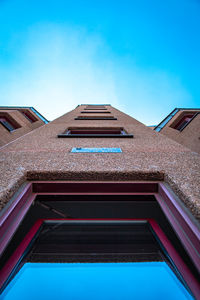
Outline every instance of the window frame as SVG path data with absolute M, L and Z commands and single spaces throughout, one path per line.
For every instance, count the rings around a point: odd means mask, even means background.
M 0 117 L 0 122 L 4 127 L 5 128 L 10 132 L 11 132 L 15 130 L 14 126 L 12 125 L 6 117 Z
M 6 115 L 0 113 L 0 124 L 2 124 L 2 125 L 7 131 L 11 133 L 12 132 L 21 127 L 16 121 L 11 120 L 10 116 Z
M 94 128 L 86 127 L 70 127 L 62 134 L 58 134 L 58 138 L 90 138 L 132 138 L 134 137 L 133 134 L 129 134 L 124 128 L 119 127 L 113 128 L 115 127 L 98 127 Z M 73 133 L 73 132 L 77 132 L 78 133 Z M 81 132 L 82 130 L 82 134 Z M 99 130 L 99 134 L 98 132 Z
M 176 120 L 172 123 L 170 127 L 177 130 L 177 131 L 182 132 L 186 126 L 190 123 L 197 114 L 200 114 L 197 112 L 198 113 L 194 112 L 188 112 L 190 111 L 182 113 L 178 119 L 179 120 Z
M 108 109 L 104 106 L 88 106 L 83 109 L 85 110 L 106 110 Z
M 155 219 L 119 219 L 115 218 L 111 219 L 110 218 L 100 219 L 73 219 L 73 220 L 62 218 L 46 218 L 42 219 L 38 219 L 28 232 L 20 244 L 18 245 L 16 249 L 8 260 L 3 268 L 0 272 L 2 276 L 0 280 L 0 290 L 3 291 L 13 278 L 15 275 L 15 270 L 18 265 L 19 268 L 19 262 L 21 262 L 21 268 L 23 265 L 23 259 L 27 252 L 29 247 L 32 246 L 39 233 L 42 226 L 45 222 L 66 222 L 68 223 L 73 222 L 79 224 L 82 222 L 91 223 L 106 223 L 110 222 L 110 224 L 121 223 L 125 222 L 128 223 L 144 222 L 148 224 L 153 235 L 157 242 L 163 250 L 169 257 L 169 261 L 171 258 L 172 264 L 176 270 L 177 267 L 179 273 L 183 278 L 188 287 L 194 295 L 198 295 L 198 283 L 189 269 L 179 255 L 158 224 Z
M 35 122 L 39 120 L 34 116 L 33 115 L 30 111 L 26 110 L 19 110 L 22 114 L 30 123 L 34 123 Z
M 91 113 L 95 113 L 93 114 L 101 113 L 105 114 L 109 113 L 109 114 L 112 112 L 108 111 L 98 111 L 98 110 L 94 112 L 95 111 L 90 110 L 92 111 L 81 111 L 81 113 L 86 113 L 84 114 Z
M 0 234 L 2 234 L 2 238 L 0 242 L 0 253 L 2 254 L 8 245 L 11 239 L 34 201 L 38 195 L 95 195 L 154 195 L 157 201 L 172 227 L 190 256 L 195 266 L 199 269 L 200 265 L 198 254 L 198 247 L 199 243 L 198 234 L 198 228 L 196 223 L 191 221 L 192 216 L 187 213 L 181 202 L 168 186 L 165 182 L 155 181 L 105 181 L 106 176 L 103 181 L 42 181 L 44 177 L 39 177 L 41 181 L 31 181 L 23 186 L 13 197 L 9 204 L 4 208 L 3 213 L 0 217 Z M 177 253 L 177 257 L 173 259 L 184 279 L 194 295 L 199 296 L 199 285 L 196 279 L 174 248 L 169 240 L 165 239 L 164 246 L 169 254 L 172 258 Z M 20 247 L 15 250 L 9 259 L 9 263 L 2 269 L 0 279 L 1 287 L 5 282 L 21 256 Z M 33 227 L 27 236 L 26 235 L 23 241 L 27 246 L 34 236 Z M 165 235 L 158 226 L 158 229 L 163 239 Z M 29 174 L 27 179 L 33 180 L 34 175 Z M 157 179 L 158 174 L 154 174 L 157 180 L 163 180 L 163 176 Z M 41 224 L 37 223 L 38 229 Z M 153 223 L 157 221 L 151 219 Z M 170 253 L 168 248 L 170 245 Z M 146 178 L 146 173 L 143 177 Z M 125 220 L 131 220 L 126 218 Z
M 75 118 L 73 119 L 75 120 L 117 120 L 117 118 L 113 116 L 79 116 Z

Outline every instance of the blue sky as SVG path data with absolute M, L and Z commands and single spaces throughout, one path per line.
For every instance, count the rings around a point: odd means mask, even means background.
M 52 120 L 82 103 L 109 103 L 148 125 L 159 123 L 174 107 L 200 107 L 200 0 L 169 0 L 165 1 L 155 0 L 64 0 L 0 0 L 0 105 L 33 106 L 48 119 Z

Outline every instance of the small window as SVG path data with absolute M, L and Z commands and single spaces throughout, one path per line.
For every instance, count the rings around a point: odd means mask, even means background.
M 101 113 L 105 114 L 109 113 L 109 114 L 112 112 L 108 111 L 81 111 L 81 113 L 87 113 L 85 114 L 90 113 L 96 113 L 94 114 Z
M 107 110 L 107 108 L 105 106 L 101 105 L 89 105 L 85 108 L 83 109 L 86 110 Z
M 75 118 L 75 120 L 116 120 L 118 119 L 112 116 L 77 116 L 79 117 Z
M 20 112 L 24 115 L 27 120 L 30 120 L 28 121 L 32 123 L 37 121 L 37 119 L 27 110 L 20 110 Z
M 184 129 L 194 116 L 196 114 L 185 114 L 176 124 L 171 126 L 173 128 L 177 130 L 182 131 Z
M 11 132 L 18 128 L 18 127 L 13 124 L 7 117 L 1 117 L 0 115 L 0 123 L 10 132 Z
M 68 128 L 67 131 L 62 134 L 59 134 L 58 137 L 64 137 L 68 138 L 73 137 L 87 137 L 85 138 L 92 137 L 109 137 L 107 138 L 118 137 L 123 138 L 128 137 L 133 138 L 133 136 L 132 134 L 128 134 L 124 129 L 125 128 L 104 128 L 106 127 L 98 128 L 90 128 L 84 127 L 86 128 L 80 127 Z
M 108 110 L 105 108 L 84 108 L 84 110 Z

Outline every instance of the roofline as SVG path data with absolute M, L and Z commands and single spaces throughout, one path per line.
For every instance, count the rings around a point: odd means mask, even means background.
M 176 108 L 174 109 L 183 110 L 200 110 L 200 108 Z
M 2 108 L 6 109 L 4 108 L 9 109 L 20 109 L 18 108 L 27 109 L 31 109 L 45 124 L 49 123 L 49 120 L 48 120 L 40 113 L 33 107 L 25 106 L 0 106 L 0 111 Z

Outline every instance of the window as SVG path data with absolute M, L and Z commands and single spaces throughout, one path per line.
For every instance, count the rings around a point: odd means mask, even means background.
M 96 108 L 86 107 L 88 108 L 84 108 L 84 110 L 108 110 L 105 108 Z
M 127 138 L 133 138 L 133 134 L 129 134 L 123 129 L 125 128 L 104 128 L 106 127 L 98 128 L 100 127 L 96 128 L 78 127 L 73 127 L 75 128 L 68 128 L 66 132 L 62 134 L 59 134 L 58 137 L 64 137 L 68 138 L 77 137 L 106 137 L 110 138 L 114 137 Z
M 105 113 L 103 114 L 108 113 L 110 114 L 112 112 L 108 111 L 94 111 L 96 112 L 92 111 L 81 111 L 81 113 L 96 113 L 94 114 L 99 113 Z
M 103 105 L 88 105 L 85 109 L 85 110 L 89 109 L 90 110 L 107 110 L 107 108 Z
M 194 116 L 196 114 L 192 113 L 194 114 L 189 113 L 191 114 L 184 114 L 184 116 L 182 116 L 182 117 L 174 126 L 174 123 L 171 127 L 177 130 L 182 131 L 184 129 Z
M 57 298 L 64 299 L 69 296 L 69 290 L 71 286 L 60 268 L 62 262 L 64 267 L 68 266 L 74 268 L 79 267 L 87 269 L 87 264 L 68 264 L 75 262 L 93 263 L 92 267 L 95 271 L 87 281 L 91 286 L 97 281 L 98 285 L 94 290 L 93 300 L 101 285 L 105 288 L 105 283 L 93 279 L 94 274 L 100 274 L 99 279 L 104 279 L 104 275 L 111 277 L 116 275 L 116 271 L 108 275 L 112 262 L 125 263 L 131 271 L 135 265 L 135 276 L 127 270 L 123 275 L 119 269 L 120 280 L 125 282 L 129 279 L 130 284 L 119 288 L 124 292 L 120 299 L 131 299 L 126 293 L 130 286 L 135 288 L 135 280 L 139 279 L 136 286 L 139 290 L 140 295 L 143 291 L 144 279 L 149 288 L 155 286 L 151 296 L 147 295 L 140 297 L 136 295 L 134 299 L 161 298 L 166 294 L 167 299 L 172 299 L 168 292 L 170 286 L 170 295 L 175 294 L 177 299 L 191 299 L 190 290 L 198 298 L 199 287 L 197 282 L 198 272 L 194 267 L 193 262 L 199 263 L 198 250 L 198 237 L 195 233 L 195 226 L 188 221 L 177 201 L 175 206 L 173 196 L 164 183 L 157 182 L 103 181 L 66 181 L 57 182 L 45 181 L 40 181 L 26 187 L 26 192 L 22 191 L 14 201 L 13 209 L 8 218 L 3 215 L 3 225 L 0 229 L 0 234 L 7 230 L 7 235 L 2 234 L 2 238 L 0 242 L 1 249 L 7 249 L 3 252 L 0 262 L 0 286 L 4 300 L 10 294 L 10 299 L 21 299 L 26 287 L 30 291 L 37 292 L 36 298 L 45 293 L 54 288 Z M 71 282 L 76 284 L 77 278 L 83 279 L 85 274 L 80 276 L 69 269 L 69 278 L 73 275 Z M 26 265 L 31 272 L 26 285 L 20 277 L 28 274 L 22 270 Z M 104 273 L 96 269 L 96 262 L 106 263 Z M 110 292 L 114 293 L 116 285 L 115 279 L 112 285 L 106 278 L 105 282 L 109 282 Z M 158 273 L 148 272 L 144 269 L 145 265 L 149 271 L 154 266 Z M 63 297 L 61 296 L 59 287 L 66 288 Z M 45 275 L 42 270 L 47 268 L 46 262 L 53 264 L 48 264 L 48 269 Z M 89 288 L 87 285 L 82 293 L 86 292 Z M 164 273 L 170 275 L 167 281 Z M 18 287 L 17 292 L 14 287 L 16 282 Z M 77 288 L 70 291 L 74 295 Z M 183 231 L 185 239 L 181 239 Z M 111 299 L 105 298 L 102 294 L 101 299 Z M 19 199 L 23 200 L 19 206 Z M 167 203 L 167 208 L 165 216 L 165 207 Z M 115 263 L 116 268 L 121 266 Z M 29 204 L 29 209 L 24 209 Z M 192 260 L 188 256 L 189 252 Z M 134 290 L 130 290 L 132 295 Z M 77 295 L 77 299 L 81 298 Z
M 0 123 L 10 132 L 14 131 L 17 127 L 9 120 L 8 119 L 7 117 L 1 117 L 0 115 Z
M 31 292 L 31 297 L 40 299 L 43 294 L 49 299 L 53 299 L 52 294 L 61 299 L 81 299 L 82 294 L 86 295 L 85 299 L 95 299 L 98 292 L 98 299 L 110 299 L 107 295 L 113 295 L 112 299 L 153 299 L 162 297 L 164 299 L 175 299 L 173 296 L 176 295 L 176 299 L 191 299 L 193 298 L 188 287 L 173 262 L 169 257 L 162 243 L 163 238 L 157 228 L 157 223 L 146 220 L 131 220 L 127 221 L 109 220 L 105 221 L 85 220 L 50 220 L 46 219 L 32 227 L 29 236 L 32 235 L 32 243 L 26 245 L 22 242 L 18 248 L 18 252 L 22 251 L 21 260 L 21 267 L 19 263 L 13 271 L 12 276 L 16 278 L 8 285 L 3 294 L 3 299 L 25 299 L 27 294 Z M 145 279 L 145 290 L 143 287 Z
M 37 121 L 37 119 L 27 110 L 20 110 L 20 112 L 24 115 L 27 120 L 30 120 L 28 121 L 32 123 Z
M 77 116 L 79 117 L 75 118 L 75 120 L 116 120 L 118 119 L 112 116 Z

